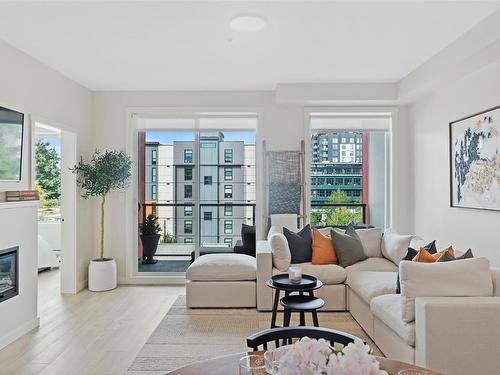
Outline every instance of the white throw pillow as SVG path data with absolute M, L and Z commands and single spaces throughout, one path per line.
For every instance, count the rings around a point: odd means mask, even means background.
M 384 233 L 382 239 L 382 243 L 381 250 L 384 257 L 390 260 L 397 265 L 399 264 L 402 259 L 406 254 L 413 235 L 401 235 L 391 228 L 388 228 Z
M 283 272 L 287 271 L 291 263 L 291 254 L 286 237 L 282 233 L 274 232 L 269 235 L 268 239 L 272 252 L 273 266 L 279 270 Z
M 489 260 L 485 258 L 473 258 L 446 262 L 423 263 L 408 261 L 402 261 L 399 266 L 400 281 L 401 285 L 402 319 L 406 322 L 410 322 L 415 320 L 415 297 L 463 297 L 492 296 L 493 292 L 492 273 L 491 275 Z
M 275 215 L 270 215 L 271 219 L 271 226 L 273 226 L 281 228 L 286 228 L 295 231 L 297 230 L 297 214 L 273 214 Z
M 382 235 L 383 231 L 379 228 L 371 228 L 367 229 L 356 229 L 356 233 L 358 234 L 363 245 L 364 250 L 366 257 L 382 257 L 381 247 Z

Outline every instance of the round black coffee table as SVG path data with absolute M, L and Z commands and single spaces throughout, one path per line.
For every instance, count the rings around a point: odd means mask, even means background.
M 277 328 L 276 319 L 279 302 L 284 308 L 283 326 L 289 326 L 290 322 L 291 312 L 296 311 L 300 313 L 300 325 L 305 326 L 305 312 L 311 312 L 314 326 L 319 326 L 317 315 L 317 309 L 323 307 L 324 301 L 320 298 L 314 296 L 314 291 L 322 287 L 323 283 L 319 280 L 309 275 L 303 275 L 303 278 L 311 278 L 316 281 L 307 285 L 297 284 L 288 279 L 288 275 L 283 274 L 276 276 L 281 276 L 279 284 L 275 283 L 273 279 L 270 279 L 266 282 L 267 286 L 275 290 L 274 300 L 272 312 L 271 324 L 271 328 Z M 284 290 L 285 296 L 280 301 L 280 292 Z M 297 293 L 292 295 L 290 293 Z

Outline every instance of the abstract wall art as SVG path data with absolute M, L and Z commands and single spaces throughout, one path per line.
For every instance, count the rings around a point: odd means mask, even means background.
M 477 209 L 500 210 L 500 106 L 449 123 L 450 147 L 450 202 L 452 207 L 473 208 Z

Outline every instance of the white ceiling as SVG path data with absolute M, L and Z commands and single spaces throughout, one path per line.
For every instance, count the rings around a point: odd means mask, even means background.
M 500 7 L 499 1 L 439 2 L 398 1 L 341 2 L 337 1 L 211 2 L 172 1 L 52 2 L 9 2 L 0 2 L 0 38 L 92 90 L 162 90 L 273 89 L 277 83 L 294 82 L 373 81 L 397 81 L 417 67 Z M 267 20 L 267 27 L 262 31 L 252 34 L 239 34 L 230 30 L 229 22 L 232 17 L 243 13 L 259 14 Z

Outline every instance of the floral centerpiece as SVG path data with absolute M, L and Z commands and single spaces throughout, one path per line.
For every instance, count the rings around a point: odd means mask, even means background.
M 278 375 L 389 375 L 386 371 L 380 369 L 379 363 L 373 355 L 370 347 L 358 339 L 348 345 L 341 350 L 337 350 L 329 345 L 329 343 L 323 339 L 316 340 L 305 337 L 291 345 L 276 350 L 285 350 L 279 360 Z

